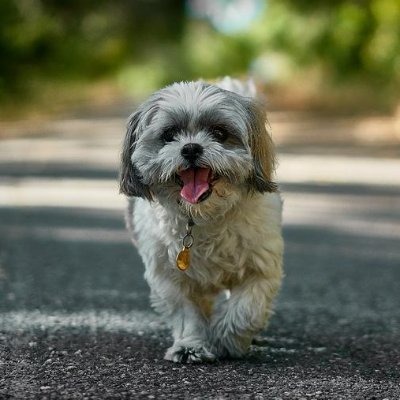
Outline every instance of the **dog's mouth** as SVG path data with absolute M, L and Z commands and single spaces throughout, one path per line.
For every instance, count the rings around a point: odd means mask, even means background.
M 177 180 L 181 187 L 181 190 L 180 194 L 183 199 L 192 204 L 197 204 L 207 199 L 211 195 L 213 188 L 214 183 L 219 177 L 209 168 L 203 168 L 197 167 L 178 171 L 177 176 Z

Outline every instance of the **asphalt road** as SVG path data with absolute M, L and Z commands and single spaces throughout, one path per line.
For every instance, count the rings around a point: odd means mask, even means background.
M 271 323 L 265 334 L 267 347 L 253 347 L 246 359 L 207 365 L 175 365 L 161 359 L 171 340 L 168 332 L 149 307 L 147 286 L 143 279 L 143 266 L 125 231 L 123 220 L 124 199 L 117 195 L 116 166 L 121 136 L 123 121 L 96 121 L 101 129 L 91 130 L 92 124 L 59 123 L 62 129 L 40 135 L 0 140 L 0 399 L 37 399 L 129 398 L 292 399 L 400 399 L 400 163 L 392 159 L 358 158 L 308 153 L 303 147 L 300 158 L 281 146 L 281 188 L 285 201 L 284 223 L 286 276 Z

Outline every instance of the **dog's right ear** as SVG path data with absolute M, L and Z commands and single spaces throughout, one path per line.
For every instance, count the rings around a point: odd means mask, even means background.
M 138 170 L 133 164 L 131 160 L 132 154 L 134 151 L 139 129 L 139 125 L 142 116 L 142 112 L 140 109 L 132 114 L 127 125 L 127 129 L 121 156 L 121 162 L 119 180 L 120 178 L 120 192 L 131 197 L 141 197 L 152 201 L 152 195 L 148 185 L 144 184 Z

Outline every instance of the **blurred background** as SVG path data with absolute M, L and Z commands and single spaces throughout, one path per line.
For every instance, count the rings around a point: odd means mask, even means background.
M 160 87 L 174 81 L 198 79 L 213 79 L 226 75 L 251 76 L 262 86 L 267 89 L 273 105 L 305 109 L 310 108 L 347 113 L 357 111 L 394 113 L 399 101 L 400 65 L 400 0 L 167 0 L 116 0 L 111 2 L 104 0 L 67 1 L 49 0 L 2 0 L 0 6 L 0 104 L 3 117 L 26 111 L 53 112 L 80 102 L 101 103 L 113 101 L 120 96 L 139 98 Z

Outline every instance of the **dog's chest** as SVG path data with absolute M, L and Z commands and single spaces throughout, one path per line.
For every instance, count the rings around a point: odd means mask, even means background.
M 186 231 L 186 221 L 172 218 L 162 207 L 151 205 L 144 201 L 138 201 L 138 207 L 135 206 L 133 224 L 133 228 L 138 241 L 138 247 L 149 274 L 162 273 L 200 285 L 205 290 L 211 290 L 219 288 L 228 288 L 243 280 L 247 274 L 267 268 L 267 260 L 275 248 L 281 249 L 280 223 L 281 203 L 279 196 L 271 196 L 264 199 L 260 199 L 248 205 L 244 204 L 238 212 L 205 224 L 196 224 L 192 230 L 194 241 L 193 245 L 190 249 L 190 267 L 185 271 L 179 271 L 176 265 L 176 259 L 183 246 L 182 241 Z
M 229 287 L 233 285 L 235 281 L 242 279 L 251 250 L 251 244 L 248 237 L 249 231 L 246 236 L 241 233 L 240 229 L 235 229 L 235 227 L 224 227 L 220 230 L 193 230 L 195 240 L 191 250 L 191 264 L 189 269 L 186 273 L 188 277 L 197 281 L 211 284 L 222 287 Z

